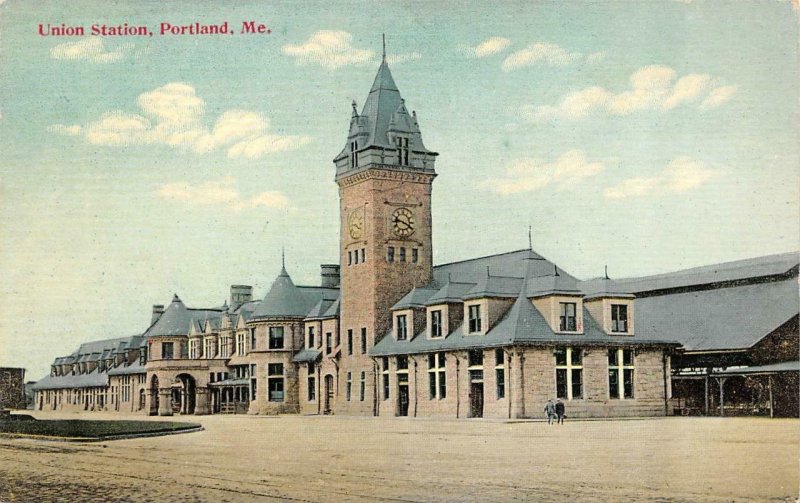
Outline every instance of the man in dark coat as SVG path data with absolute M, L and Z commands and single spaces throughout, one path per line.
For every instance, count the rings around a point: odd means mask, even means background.
M 555 412 L 557 416 L 557 421 L 559 424 L 563 424 L 564 420 L 565 410 L 565 405 L 560 398 L 555 405 Z

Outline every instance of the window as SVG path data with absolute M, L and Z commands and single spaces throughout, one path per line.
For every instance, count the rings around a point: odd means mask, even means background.
M 387 249 L 387 262 L 394 262 L 395 250 L 394 246 L 389 246 Z
M 237 333 L 236 351 L 237 356 L 244 356 L 246 352 L 246 339 L 244 333 Z
M 396 137 L 395 142 L 398 152 L 398 164 L 402 166 L 409 166 L 409 154 L 408 137 Z
M 406 248 L 404 247 L 400 247 L 399 250 L 399 261 L 402 262 L 406 262 Z
M 284 327 L 281 326 L 277 327 L 269 327 L 269 349 L 283 349 L 284 345 Z
M 307 371 L 308 375 L 307 382 L 307 393 L 308 401 L 312 401 L 316 400 L 316 384 L 314 362 L 309 362 L 307 366 Z
M 352 374 L 351 372 L 347 372 L 346 385 L 346 400 L 349 401 L 351 400 L 352 382 Z
M 361 370 L 360 377 L 359 399 L 359 400 L 364 402 L 365 398 L 366 373 L 366 372 Z
M 389 374 L 389 361 L 388 357 L 383 357 L 382 362 L 382 380 L 383 396 L 383 400 L 388 400 L 390 395 Z
M 469 327 L 469 333 L 476 333 L 481 332 L 482 327 L 481 312 L 480 305 L 471 305 L 468 309 Z
M 307 329 L 308 334 L 308 338 L 307 347 L 311 349 L 315 347 L 315 331 L 314 326 L 308 326 Z
M 353 331 L 352 329 L 348 329 L 347 334 L 347 342 L 348 354 L 351 355 L 353 354 Z
M 504 351 L 499 348 L 495 350 L 495 367 L 496 387 L 497 399 L 501 399 L 505 397 L 505 364 Z
M 442 310 L 435 310 L 431 312 L 431 338 L 437 338 L 442 336 Z
M 417 263 L 419 258 L 418 249 L 414 248 L 413 250 L 412 248 L 412 263 Z
M 357 153 L 358 145 L 357 141 L 350 142 L 350 164 L 352 169 L 358 167 L 358 158 Z
M 429 396 L 430 399 L 442 399 L 446 398 L 446 380 L 445 357 L 445 353 L 442 352 L 438 353 L 433 353 L 428 355 Z
M 147 361 L 147 352 L 148 348 L 149 347 L 145 346 L 140 348 L 139 360 L 139 364 L 144 366 Z
M 352 251 L 348 251 L 348 265 L 352 265 L 353 264 Z
M 408 356 L 402 355 L 397 356 L 397 365 L 396 370 L 397 380 L 398 384 L 407 383 L 409 379 L 408 360 Z
M 256 346 L 256 332 L 255 328 L 250 328 L 250 348 L 251 350 L 255 350 Z
M 365 248 L 360 249 L 361 263 L 364 263 L 366 260 L 366 253 Z
M 359 262 L 359 250 L 357 249 L 353 251 L 353 260 L 354 264 L 358 264 Z
M 579 348 L 557 348 L 554 353 L 555 357 L 556 371 L 556 394 L 557 398 L 569 400 L 583 398 L 582 360 L 583 354 L 583 350 Z
M 576 303 L 560 303 L 560 331 L 576 331 Z
M 332 350 L 332 336 L 331 332 L 327 332 L 326 335 L 326 354 L 330 354 Z
M 161 347 L 162 351 L 162 359 L 166 360 L 170 360 L 174 358 L 174 342 L 163 342 Z
M 622 397 L 626 399 L 630 399 L 634 398 L 634 353 L 632 349 L 625 349 L 609 348 L 608 353 L 609 377 L 609 396 L 613 399 L 618 399 Z
M 628 331 L 628 324 L 627 305 L 617 304 L 611 304 L 611 319 L 612 321 L 611 332 L 624 333 Z
M 361 354 L 366 354 L 367 350 L 367 331 L 366 327 L 362 327 L 361 330 L 360 346 Z
M 284 402 L 284 387 L 283 368 L 283 364 L 279 363 L 268 364 L 268 400 L 271 402 Z
M 398 315 L 396 318 L 396 327 L 397 331 L 396 336 L 397 340 L 402 341 L 407 339 L 407 315 Z
M 205 341 L 205 346 L 204 353 L 205 357 L 210 359 L 216 357 L 217 353 L 217 348 L 216 339 L 210 338 Z

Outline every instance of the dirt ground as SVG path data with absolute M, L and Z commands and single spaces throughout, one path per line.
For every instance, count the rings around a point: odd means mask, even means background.
M 139 502 L 338 501 L 660 501 L 795 501 L 799 493 L 800 421 L 759 418 L 673 418 L 615 421 L 574 421 L 558 427 L 541 422 L 508 423 L 484 420 L 446 420 L 321 417 L 206 416 L 190 418 L 203 424 L 206 431 L 169 436 L 93 443 L 73 443 L 0 438 L 0 501 L 135 501 Z M 92 413 L 92 418 L 122 419 L 119 415 Z M 77 418 L 77 414 L 45 414 L 38 417 Z

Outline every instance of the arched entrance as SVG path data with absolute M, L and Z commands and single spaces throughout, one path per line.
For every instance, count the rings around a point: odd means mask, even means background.
M 334 399 L 334 380 L 333 375 L 329 374 L 324 377 L 325 389 L 324 403 L 324 407 L 323 414 L 330 414 L 332 411 L 332 406 Z
M 137 411 L 138 410 L 145 410 L 146 396 L 145 388 L 144 390 L 143 388 L 139 390 L 139 402 Z
M 195 380 L 190 374 L 179 374 L 176 378 L 172 386 L 173 394 L 173 413 L 188 414 L 195 414 L 196 392 L 196 385 Z
M 159 407 L 159 381 L 157 376 L 153 375 L 151 380 L 150 391 L 150 402 L 149 415 L 158 415 Z

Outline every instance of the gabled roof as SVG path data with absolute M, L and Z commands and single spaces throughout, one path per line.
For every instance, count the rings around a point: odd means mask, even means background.
M 427 306 L 448 303 L 459 303 L 463 301 L 463 297 L 473 288 L 476 286 L 476 283 L 456 282 L 448 280 L 447 283 L 429 298 L 426 302 Z
M 325 313 L 324 312 L 323 318 L 335 318 L 339 316 L 340 312 L 340 297 L 337 297 Z
M 699 267 L 669 273 L 633 278 L 628 278 L 616 280 L 618 286 L 634 294 L 653 291 L 692 287 L 743 280 L 768 276 L 786 275 L 797 274 L 796 270 L 800 261 L 800 254 L 792 252 Z
M 688 291 L 670 294 L 637 298 L 635 307 L 636 313 L 635 330 L 637 338 L 675 339 L 681 341 L 687 351 L 742 349 L 750 348 L 764 337 L 794 317 L 798 315 L 800 303 L 796 276 L 785 280 L 750 284 L 720 288 Z
M 157 321 L 144 333 L 145 337 L 188 335 L 192 322 L 194 321 L 198 322 L 198 328 L 207 320 L 213 318 L 219 318 L 223 312 L 218 309 L 199 309 L 187 308 L 181 300 L 176 294 L 170 304 L 161 315 Z
M 306 319 L 311 320 L 319 319 L 323 318 L 326 312 L 330 307 L 334 301 L 324 299 L 320 299 L 311 309 L 306 315 Z
M 535 297 L 549 295 L 584 295 L 578 287 L 578 281 L 569 275 L 555 274 L 557 270 L 551 275 L 547 276 L 533 277 L 529 279 L 527 286 L 527 297 Z
M 486 277 L 487 266 L 490 275 L 522 278 L 528 275 L 532 277 L 553 275 L 556 265 L 529 248 L 514 251 L 434 266 L 433 275 L 436 282 L 444 285 L 448 280 L 459 282 L 469 282 L 476 283 Z M 559 274 L 568 278 L 576 279 L 564 270 L 559 267 Z
M 471 299 L 491 297 L 498 298 L 514 298 L 519 294 L 523 280 L 521 277 L 511 277 L 503 276 L 485 275 L 483 278 L 479 279 L 475 286 L 464 296 L 464 299 Z

